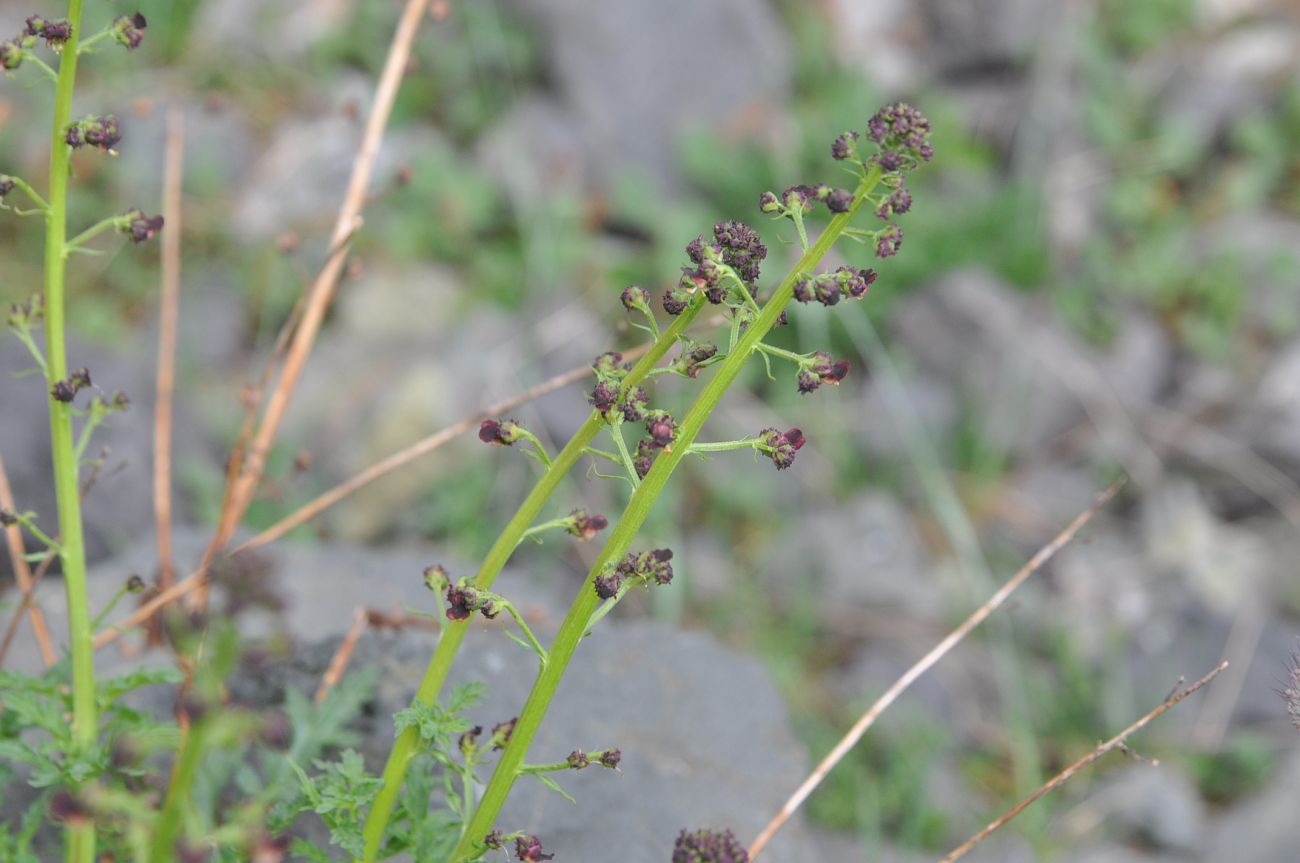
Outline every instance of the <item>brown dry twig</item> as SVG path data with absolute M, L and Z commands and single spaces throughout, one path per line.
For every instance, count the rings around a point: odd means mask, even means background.
M 332 658 L 314 696 L 315 703 L 319 704 L 323 702 L 330 690 L 336 686 L 341 678 L 360 638 L 367 628 L 382 629 L 401 629 L 412 625 L 433 628 L 437 625 L 432 619 L 400 612 L 388 613 L 362 607 L 355 610 L 352 623 Z
M 24 542 L 20 526 L 14 524 L 6 527 L 5 531 L 11 563 L 22 598 L 20 604 L 7 628 L 3 641 L 0 645 L 0 668 L 24 612 L 29 615 L 34 636 L 43 661 L 49 666 L 57 660 L 43 612 L 34 599 L 33 593 L 40 578 L 34 577 L 27 560 Z M 0 459 L 0 508 L 14 511 L 16 507 L 3 459 Z
M 751 844 L 748 851 L 751 861 L 759 854 L 775 834 L 798 809 L 812 792 L 853 747 L 886 709 L 914 682 L 949 652 L 1005 602 L 1010 595 L 1074 537 L 1118 492 L 1127 480 L 1121 477 L 1097 497 L 1093 504 L 1044 546 L 1010 579 L 981 606 L 890 686 L 859 719 L 823 759 Z
M 1165 712 L 1205 686 L 1215 677 L 1230 665 L 1224 661 L 1191 686 L 1176 692 L 1164 700 L 1161 704 L 1110 739 L 1099 744 L 1090 752 L 1068 766 L 1006 812 L 987 825 L 939 861 L 939 863 L 952 863 L 962 857 L 987 837 L 1017 816 L 1026 808 L 1051 791 L 1061 786 L 1081 770 L 1112 750 L 1124 747 L 1127 739 Z
M 172 547 L 172 497 L 171 493 L 173 413 L 172 408 L 175 379 L 176 338 L 181 271 L 182 192 L 184 136 L 183 112 L 174 106 L 168 113 L 163 198 L 163 211 L 166 227 L 162 238 L 159 322 L 159 351 L 154 419 L 154 448 L 153 497 L 159 564 L 158 587 L 165 589 L 174 583 Z

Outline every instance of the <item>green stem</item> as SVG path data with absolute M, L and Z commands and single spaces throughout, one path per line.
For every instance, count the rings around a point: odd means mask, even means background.
M 744 439 L 740 440 L 716 442 L 694 443 L 689 446 L 689 454 L 693 454 L 728 451 L 740 449 L 753 449 L 762 444 L 756 439 Z
M 79 234 L 66 244 L 63 254 L 66 256 L 84 244 L 93 237 L 104 231 L 117 226 L 121 221 L 122 216 L 113 216 L 102 220 Z
M 760 342 L 757 347 L 761 351 L 768 354 L 788 360 L 802 367 L 808 361 L 806 356 Z
M 36 204 L 40 210 L 48 213 L 49 209 L 49 204 L 28 184 L 20 178 L 11 176 L 9 178 L 14 184 L 18 188 L 24 192 L 32 202 Z
M 112 36 L 113 32 L 111 27 L 103 30 L 82 42 L 78 49 L 79 53 L 87 53 L 89 48 L 101 41 Z
M 24 58 L 26 62 L 30 62 L 42 71 L 49 79 L 57 84 L 59 80 L 59 75 L 52 68 L 33 53 L 28 52 Z
M 511 603 L 505 602 L 504 607 L 524 634 L 529 644 L 543 666 L 547 663 L 548 659 L 547 653 L 519 612 Z
M 628 475 L 629 480 L 634 490 L 639 484 L 639 477 L 623 436 L 620 423 L 609 425 L 609 433 L 616 445 L 621 462 Z
M 775 325 L 781 313 L 791 299 L 796 279 L 816 266 L 837 239 L 881 177 L 879 169 L 874 167 L 855 190 L 854 202 L 848 212 L 835 215 L 816 242 L 803 255 L 741 339 L 689 409 L 678 430 L 674 445 L 660 456 L 631 499 L 568 612 L 548 652 L 549 661 L 540 672 L 469 825 L 449 859 L 449 863 L 465 863 L 482 847 L 482 837 L 490 832 L 523 763 L 526 754 L 571 658 L 601 600 L 593 590 L 593 583 L 610 562 L 626 552 L 676 467 L 686 457 L 694 440 L 763 337 Z
M 605 424 L 599 413 L 594 411 L 555 458 L 493 544 L 479 569 L 475 583 L 480 589 L 488 589 L 519 543 L 520 536 L 529 528 L 567 473 L 585 452 Z M 362 861 L 372 863 L 377 858 L 391 814 L 400 793 L 410 761 L 418 753 L 418 729 L 407 728 L 397 736 L 382 773 L 382 785 L 367 816 L 363 832 L 365 846 Z M 427 705 L 435 702 L 468 630 L 467 621 L 456 621 L 445 627 L 415 696 L 416 700 Z M 697 295 L 625 377 L 623 384 L 625 390 L 635 388 L 659 362 L 692 322 L 704 304 L 703 294 Z
M 78 467 L 74 454 L 71 406 L 48 396 L 53 467 L 61 541 L 60 559 L 65 585 L 72 670 L 73 700 L 72 737 L 79 751 L 86 754 L 94 747 L 97 736 L 96 691 L 91 621 L 87 591 L 83 532 L 79 496 Z M 82 0 L 69 0 L 67 17 L 71 24 L 71 35 L 61 55 L 56 85 L 51 134 L 47 224 L 45 250 L 45 334 L 49 382 L 67 377 L 64 279 L 69 151 L 64 134 L 70 120 L 77 65 L 79 32 L 82 18 Z M 92 863 L 95 855 L 95 827 L 92 823 L 68 827 L 65 859 L 76 863 Z
M 187 730 L 171 776 L 164 802 L 154 829 L 149 859 L 149 863 L 168 863 L 175 859 L 176 852 L 175 845 L 181 829 L 185 806 L 203 754 L 206 720 L 197 720 Z

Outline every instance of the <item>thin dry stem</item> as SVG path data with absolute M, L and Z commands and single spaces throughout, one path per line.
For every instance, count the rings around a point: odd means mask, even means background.
M 859 719 L 816 767 L 749 847 L 749 857 L 753 861 L 775 834 L 798 809 L 812 792 L 853 747 L 886 709 L 914 682 L 933 666 L 1006 601 L 1009 596 L 1063 547 L 1114 497 L 1127 481 L 1121 477 L 1097 497 L 1093 504 L 1043 547 L 1010 579 L 981 606 L 890 686 Z
M 952 863 L 962 857 L 987 837 L 1017 816 L 1026 808 L 1051 791 L 1061 786 L 1081 770 L 1112 750 L 1125 746 L 1126 740 L 1162 714 L 1206 685 L 1230 665 L 1225 660 L 1194 684 L 1171 695 L 1158 706 L 1109 740 L 1101 743 L 1090 752 L 1070 765 L 941 859 L 938 863 Z
M 368 615 L 365 608 L 359 606 L 354 613 L 352 623 L 331 660 L 314 697 L 315 703 L 319 704 L 323 702 L 331 689 L 336 686 L 343 674 L 359 639 L 368 626 Z
M 158 587 L 165 589 L 174 583 L 172 543 L 172 443 L 176 340 L 181 271 L 182 192 L 184 137 L 183 113 L 178 107 L 168 111 L 163 197 L 163 211 L 166 227 L 162 237 L 159 325 L 159 353 L 154 420 L 154 466 L 153 477 L 154 509 L 159 565 Z
M 57 660 L 43 612 L 34 600 L 33 593 L 38 580 L 34 578 L 26 558 L 25 544 L 20 527 L 15 524 L 4 528 L 11 562 L 22 598 L 20 605 L 6 631 L 4 639 L 0 646 L 0 668 L 24 611 L 29 615 L 34 636 L 43 661 L 48 667 Z M 0 508 L 16 510 L 15 504 L 4 463 L 0 458 Z

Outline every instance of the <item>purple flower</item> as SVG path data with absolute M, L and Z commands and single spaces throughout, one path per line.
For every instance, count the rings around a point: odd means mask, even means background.
M 50 47 L 58 52 L 71 36 L 72 32 L 71 22 L 66 19 L 50 21 L 38 15 L 33 15 L 26 19 L 26 25 L 23 35 L 43 38 Z
M 832 144 L 831 151 L 832 157 L 837 160 L 846 160 L 854 156 L 856 151 L 855 143 L 859 138 L 859 134 L 855 131 L 848 131 L 838 136 Z
M 493 750 L 503 750 L 508 743 L 519 718 L 515 717 L 494 726 L 492 732 Z
M 625 370 L 622 364 L 623 356 L 620 352 L 610 351 L 597 356 L 592 363 L 592 367 L 599 377 L 610 379 L 621 379 Z
M 637 449 L 633 461 L 633 465 L 640 479 L 644 479 L 649 472 L 660 450 L 651 439 L 643 439 L 638 442 Z
M 111 152 L 121 139 L 120 127 L 115 116 L 108 115 L 102 118 L 87 117 L 69 126 L 65 134 L 65 142 L 74 149 L 86 145 L 94 146 L 105 152 Z
M 621 751 L 615 748 L 606 750 L 598 755 L 598 762 L 603 766 L 610 769 L 616 769 L 621 760 Z
M 602 574 L 595 578 L 593 584 L 594 589 L 598 597 L 603 600 L 609 599 L 617 595 L 622 579 L 616 574 Z
M 839 384 L 850 370 L 850 363 L 845 360 L 834 360 L 829 353 L 819 351 L 814 354 L 815 362 L 811 365 L 810 370 L 817 375 L 821 383 L 828 384 Z
M 503 847 L 506 840 L 500 830 L 493 830 L 485 836 L 483 841 L 486 848 L 493 850 L 499 849 Z
M 10 177 L 6 175 L 0 175 L 0 200 L 3 200 L 4 197 L 15 188 L 15 181 Z
M 825 199 L 826 206 L 832 213 L 843 213 L 847 212 L 851 209 L 854 199 L 853 193 L 847 190 L 837 188 L 830 191 Z
M 684 374 L 693 379 L 698 377 L 703 369 L 703 364 L 714 357 L 718 351 L 717 345 L 709 343 L 701 344 L 692 342 L 690 351 L 684 351 L 678 362 L 680 369 Z
M 645 389 L 638 386 L 635 390 L 627 392 L 620 406 L 623 414 L 624 420 L 628 422 L 640 422 L 644 417 L 644 413 L 649 401 L 649 397 Z
M 793 286 L 793 298 L 801 303 L 806 303 L 811 302 L 817 299 L 813 277 L 806 274 L 801 274 Z
M 605 414 L 612 410 L 618 402 L 619 394 L 618 386 L 606 380 L 599 380 L 588 400 L 600 413 Z
M 568 533 L 583 540 L 589 540 L 595 537 L 599 531 L 604 530 L 608 525 L 608 520 L 602 515 L 591 515 L 585 510 L 579 509 L 572 512 L 569 517 L 572 522 L 565 528 Z
M 766 214 L 777 213 L 782 209 L 782 205 L 776 194 L 770 191 L 765 191 L 760 195 L 759 202 L 759 208 L 761 212 Z
M 640 310 L 648 311 L 649 307 L 649 294 L 644 288 L 637 286 L 629 286 L 621 293 L 620 298 L 625 309 L 629 312 Z
M 646 428 L 652 442 L 656 447 L 663 448 L 669 447 L 675 438 L 677 426 L 674 419 L 665 411 L 657 410 L 649 412 L 646 416 Z
M 688 306 L 691 296 L 691 292 L 689 288 L 680 284 L 665 293 L 662 301 L 665 311 L 669 314 L 675 316 L 681 313 Z M 687 281 L 687 277 L 683 277 L 683 284 Z
M 897 102 L 882 107 L 869 121 L 867 127 L 868 135 L 882 150 L 876 160 L 881 168 L 888 172 L 911 169 L 933 158 L 933 148 L 929 140 L 931 125 L 921 112 L 907 103 Z
M 778 470 L 788 469 L 793 463 L 796 455 L 807 440 L 799 428 L 792 428 L 780 433 L 776 429 L 770 428 L 760 432 L 760 442 L 769 449 L 769 455 Z
M 113 21 L 113 35 L 116 41 L 124 46 L 129 50 L 135 50 L 142 42 L 147 25 L 146 17 L 137 12 L 129 16 L 120 16 Z
M 520 863 L 537 863 L 553 859 L 554 855 L 545 853 L 537 836 L 533 835 L 527 835 L 516 840 L 515 854 Z
M 876 257 L 883 259 L 896 255 L 901 247 L 903 239 L 902 229 L 896 223 L 892 223 L 876 234 Z
M 466 585 L 448 585 L 446 597 L 449 604 L 446 614 L 447 618 L 454 621 L 461 621 L 466 620 L 479 608 L 480 600 L 478 592 L 473 588 Z
M 812 187 L 802 184 L 789 187 L 781 193 L 780 199 L 787 209 L 792 211 L 800 208 L 805 212 L 811 210 L 812 204 L 816 199 L 816 192 Z
M 702 830 L 692 833 L 682 830 L 676 841 L 670 863 L 748 863 L 748 853 L 729 829 L 720 833 L 708 830 Z
M 877 279 L 877 273 L 872 269 L 856 269 L 845 266 L 838 269 L 835 273 L 841 282 L 844 294 L 851 299 L 861 299 L 867 292 L 870 286 Z
M 126 231 L 134 243 L 143 243 L 153 238 L 164 227 L 164 217 L 160 215 L 150 217 L 137 210 L 127 226 Z
M 11 71 L 18 69 L 25 58 L 26 52 L 18 41 L 10 39 L 0 43 L 0 69 Z
M 489 419 L 482 422 L 478 433 L 479 439 L 485 443 L 500 446 L 509 446 L 518 441 L 522 436 L 523 428 L 515 420 L 495 420 Z
M 590 766 L 590 758 L 580 749 L 570 753 L 566 760 L 566 762 L 571 769 L 580 770 Z

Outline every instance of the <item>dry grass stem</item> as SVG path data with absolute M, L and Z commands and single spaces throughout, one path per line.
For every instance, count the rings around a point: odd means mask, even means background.
M 0 645 L 0 668 L 3 662 L 23 614 L 29 615 L 34 636 L 43 661 L 49 666 L 57 660 L 43 612 L 35 602 L 33 592 L 39 579 L 33 575 L 27 560 L 24 541 L 20 527 L 16 524 L 5 527 L 5 532 L 11 564 L 22 597 L 20 604 L 6 630 L 3 641 Z M 0 508 L 17 510 L 3 462 L 0 458 Z M 49 565 L 43 562 L 42 567 Z
M 158 587 L 165 589 L 174 583 L 172 544 L 172 443 L 176 340 L 181 271 L 182 193 L 184 134 L 183 112 L 178 107 L 168 111 L 163 193 L 163 212 L 167 229 L 162 235 L 160 305 L 159 314 L 159 351 L 154 419 L 153 497 L 159 566 Z
M 354 613 L 352 623 L 330 662 L 314 697 L 315 704 L 322 703 L 331 689 L 336 686 L 343 674 L 359 639 L 367 627 L 368 617 L 366 609 L 358 608 Z
M 855 745 L 886 709 L 912 684 L 949 652 L 1005 602 L 1010 595 L 1062 548 L 1117 494 L 1127 480 L 1122 477 L 1101 493 L 1087 510 L 1081 513 L 1046 545 L 1039 549 L 1025 565 L 981 606 L 890 686 L 870 707 L 821 761 L 749 847 L 749 858 L 753 860 L 831 771 Z
M 1101 743 L 1090 752 L 1070 765 L 941 859 L 938 863 L 952 863 L 965 855 L 983 840 L 1017 816 L 1025 809 L 1039 799 L 1068 781 L 1078 772 L 1111 751 L 1126 746 L 1127 739 L 1168 710 L 1208 684 L 1211 680 L 1228 667 L 1229 663 L 1224 661 L 1191 686 L 1173 693 L 1158 706 L 1109 740 Z

